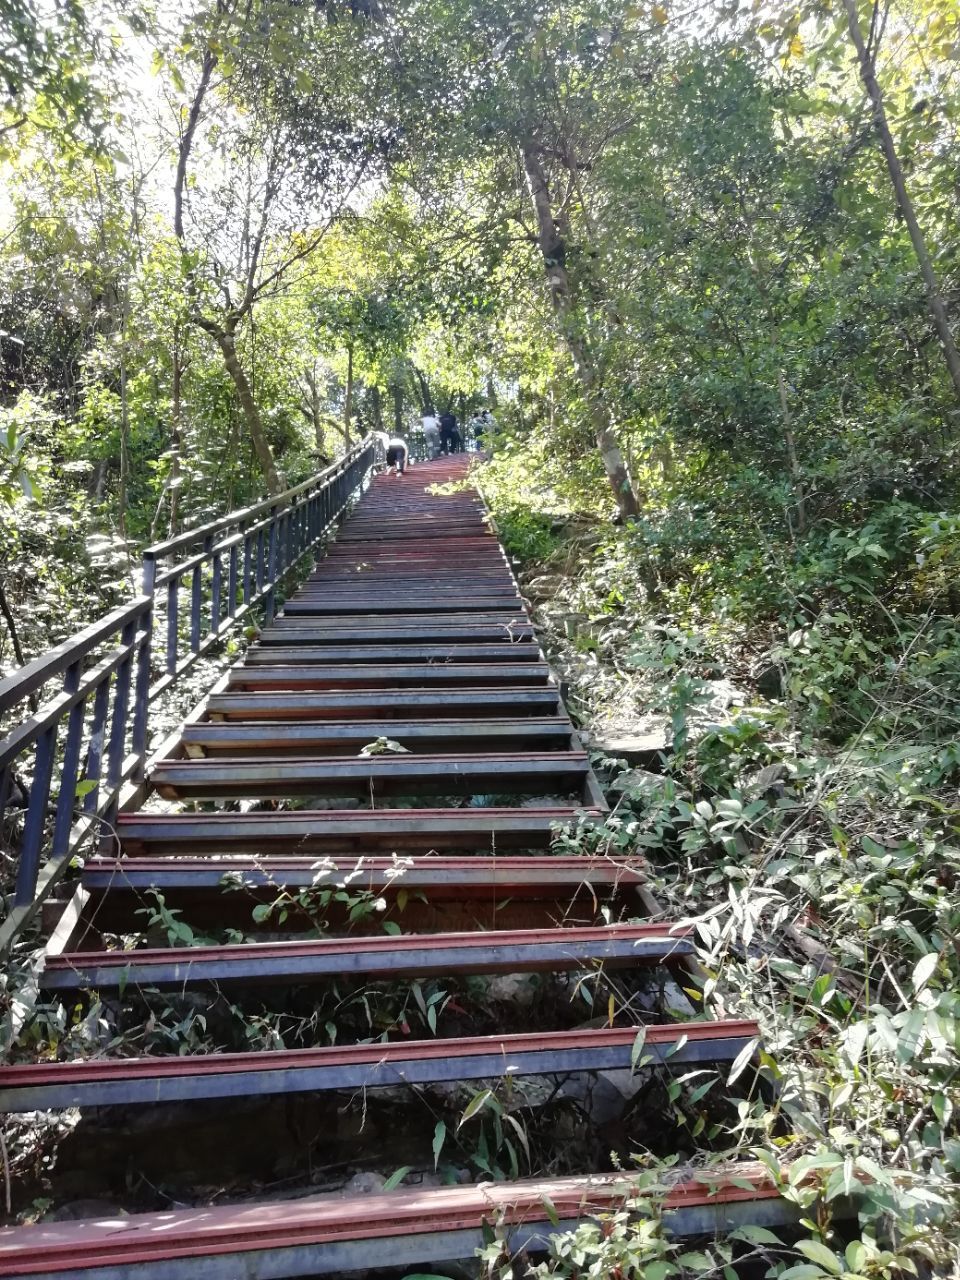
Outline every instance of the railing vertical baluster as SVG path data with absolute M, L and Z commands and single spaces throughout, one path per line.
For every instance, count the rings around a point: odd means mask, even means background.
M 91 734 L 88 745 L 87 760 L 85 780 L 99 783 L 106 740 L 106 722 L 109 703 L 110 676 L 105 676 L 96 687 L 91 727 Z M 83 808 L 86 813 L 93 813 L 97 806 L 99 787 L 93 787 L 84 798 Z
M 59 787 L 54 830 L 50 855 L 56 860 L 67 852 L 75 807 L 79 764 L 84 727 L 86 700 L 81 698 L 70 710 Z M 83 669 L 82 661 L 70 666 L 65 673 L 63 689 L 65 693 L 72 694 L 78 689 Z
M 148 731 L 148 714 L 152 659 L 152 643 L 156 602 L 155 588 L 157 569 L 155 558 L 151 556 L 144 559 L 142 585 L 143 594 L 151 599 L 141 619 L 136 664 L 136 675 L 134 699 L 134 716 L 131 743 L 132 750 L 139 760 L 134 776 L 139 780 L 143 778 Z
M 222 553 L 216 551 L 213 555 L 212 566 L 210 633 L 214 634 L 219 630 L 221 618 L 221 603 L 223 570 Z
M 236 617 L 237 609 L 238 579 L 239 554 L 237 543 L 232 544 L 229 551 L 228 570 L 228 594 L 227 617 L 232 620 Z
M 252 542 L 249 534 L 245 534 L 244 541 L 243 570 L 243 605 L 249 605 L 253 593 L 252 588 Z
M 177 668 L 179 617 L 179 597 L 180 579 L 179 575 L 172 578 L 167 585 L 167 621 L 166 656 L 166 670 L 169 675 L 173 676 Z
M 0 769 L 0 820 L 1 820 L 9 800 L 10 795 L 12 788 L 12 781 L 13 769 L 11 764 Z
M 202 623 L 202 579 L 203 563 L 201 559 L 193 568 L 191 578 L 190 644 L 192 653 L 197 654 L 200 648 Z M 209 552 L 210 537 L 204 539 L 204 553 Z
M 151 673 L 153 616 L 152 601 L 142 620 L 136 654 L 136 677 L 134 685 L 134 709 L 131 748 L 138 761 L 133 777 L 142 781 L 146 761 L 148 730 L 148 714 Z
M 265 611 L 265 620 L 268 625 L 274 619 L 276 587 L 278 542 L 278 522 L 275 510 L 271 512 L 271 521 L 269 529 L 269 587 L 266 598 Z
M 265 574 L 265 543 L 264 530 L 261 526 L 257 532 L 256 555 L 256 594 L 259 595 L 263 591 Z
M 114 688 L 114 696 L 107 756 L 106 782 L 108 803 L 104 815 L 106 824 L 101 837 L 101 848 L 112 840 L 112 832 L 108 829 L 113 823 L 117 811 L 119 783 L 124 763 L 133 653 L 126 655 L 118 665 Z M 132 646 L 136 638 L 139 623 L 135 620 L 124 625 L 120 643 L 125 646 Z
M 27 907 L 33 900 L 36 890 L 51 782 L 57 735 L 59 726 L 55 724 L 43 732 L 38 740 L 33 774 L 16 879 L 15 907 Z

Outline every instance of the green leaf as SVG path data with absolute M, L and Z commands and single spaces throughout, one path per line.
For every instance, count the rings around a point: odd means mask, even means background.
M 384 921 L 382 925 L 384 932 L 392 936 L 397 936 L 401 934 L 401 929 L 398 923 L 393 921 Z
M 728 1086 L 732 1085 L 739 1077 L 750 1062 L 759 1044 L 759 1038 L 755 1037 L 747 1042 L 734 1061 L 726 1082 Z
M 912 978 L 914 990 L 918 992 L 925 986 L 932 976 L 937 966 L 940 957 L 938 952 L 932 952 L 923 956 L 914 967 Z
M 831 1249 L 818 1240 L 801 1240 L 796 1243 L 795 1248 L 812 1262 L 824 1270 L 834 1275 L 839 1275 L 845 1270 L 844 1263 L 834 1253 Z
M 856 1240 L 850 1242 L 847 1246 L 845 1252 L 845 1259 L 848 1270 L 852 1272 L 860 1272 L 863 1268 L 868 1258 L 867 1250 L 861 1241 Z
M 488 1089 L 476 1094 L 464 1110 L 457 1127 L 458 1130 L 488 1104 L 492 1100 L 493 1095 L 492 1091 Z
M 758 1246 L 769 1244 L 782 1247 L 782 1242 L 778 1236 L 764 1227 L 747 1225 L 732 1232 L 730 1238 L 742 1240 L 749 1244 Z
M 541 1193 L 541 1201 L 547 1214 L 548 1219 L 555 1228 L 560 1226 L 560 1220 L 556 1208 L 551 1199 L 546 1193 Z
M 273 909 L 273 904 L 267 903 L 263 903 L 254 907 L 252 914 L 253 920 L 259 923 L 267 921 L 271 916 Z
M 386 1181 L 383 1187 L 383 1191 L 390 1191 L 396 1188 L 412 1170 L 412 1166 L 400 1166 Z
M 439 1120 L 435 1128 L 432 1146 L 434 1158 L 434 1168 L 437 1169 L 440 1154 L 443 1147 L 446 1135 L 446 1125 L 443 1120 Z
M 643 1050 L 646 1037 L 646 1027 L 642 1026 L 638 1031 L 631 1050 L 630 1061 L 631 1071 L 635 1071 Z
M 643 1274 L 644 1280 L 666 1280 L 667 1277 L 677 1273 L 677 1267 L 671 1263 L 665 1260 L 657 1260 L 644 1264 L 643 1269 Z
M 708 1255 L 702 1252 L 691 1251 L 680 1255 L 677 1259 L 677 1264 L 682 1268 L 688 1268 L 693 1270 L 702 1271 L 713 1270 L 715 1265 L 714 1260 Z

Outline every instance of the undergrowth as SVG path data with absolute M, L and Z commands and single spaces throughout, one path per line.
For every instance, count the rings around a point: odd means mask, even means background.
M 694 923 L 706 979 L 698 1001 L 706 1016 L 746 1016 L 759 1022 L 758 1069 L 775 1091 L 742 1104 L 724 1157 L 758 1159 L 803 1211 L 800 1239 L 739 1232 L 691 1254 L 660 1230 L 663 1166 L 656 1161 L 632 1211 L 558 1237 L 531 1276 L 737 1275 L 748 1254 L 768 1275 L 798 1279 L 955 1273 L 960 1261 L 960 1084 L 958 749 L 960 718 L 960 644 L 955 579 L 960 547 L 958 518 L 893 497 L 869 507 L 835 509 L 801 535 L 780 532 L 761 501 L 738 503 L 732 489 L 680 500 L 663 492 L 638 521 L 616 528 L 603 519 L 603 502 L 573 501 L 560 467 L 505 449 L 482 473 L 484 492 L 581 720 L 608 754 L 625 733 L 657 731 L 663 747 L 650 769 L 627 769 L 623 760 L 596 759 L 622 797 L 602 828 L 573 833 L 565 848 L 647 857 L 666 915 Z M 496 1241 L 485 1254 L 492 1275 L 506 1274 Z M 834 1210 L 852 1201 L 855 1215 L 841 1222 Z

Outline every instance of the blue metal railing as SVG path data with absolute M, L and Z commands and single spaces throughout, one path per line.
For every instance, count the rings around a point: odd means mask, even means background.
M 143 552 L 143 594 L 0 682 L 0 724 L 25 715 L 0 738 L 0 852 L 14 878 L 14 889 L 0 909 L 0 949 L 7 947 L 63 876 L 74 854 L 94 838 L 108 839 L 125 787 L 134 795 L 146 764 L 149 704 L 260 603 L 271 621 L 281 579 L 332 528 L 381 456 L 378 445 L 369 437 L 329 468 L 285 493 L 153 546 Z M 165 635 L 164 653 L 155 670 L 153 634 Z M 33 711 L 38 694 L 45 700 Z

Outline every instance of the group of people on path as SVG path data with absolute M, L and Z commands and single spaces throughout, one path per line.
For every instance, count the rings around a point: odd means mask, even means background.
M 448 409 L 437 417 L 433 411 L 428 409 L 421 418 L 421 426 L 429 457 L 435 459 L 440 453 L 449 454 L 463 451 L 463 442 L 456 416 Z
M 456 416 L 448 409 L 438 416 L 428 408 L 421 420 L 421 429 L 426 447 L 427 458 L 433 460 L 441 454 L 448 455 L 464 451 L 465 443 Z M 388 468 L 394 467 L 397 475 L 403 475 L 410 464 L 408 446 L 403 437 L 380 432 L 378 436 L 385 450 L 385 460 Z M 468 428 L 479 450 L 491 438 L 498 427 L 490 410 L 482 410 L 471 419 Z

